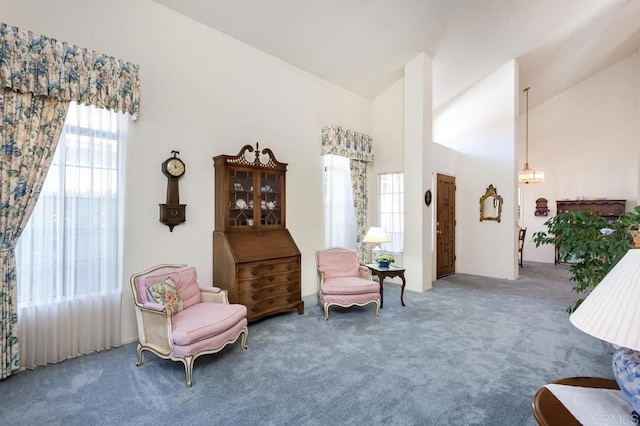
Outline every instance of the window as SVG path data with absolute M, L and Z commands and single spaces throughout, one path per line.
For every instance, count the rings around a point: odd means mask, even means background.
M 35 304 L 119 289 L 121 280 L 120 269 L 121 189 L 123 185 L 121 174 L 122 164 L 122 136 L 126 127 L 126 120 L 119 118 L 118 114 L 72 103 L 69 110 L 56 152 L 34 211 L 19 241 L 17 253 L 19 305 Z
M 349 159 L 345 157 L 333 155 L 324 155 L 324 206 L 325 228 L 325 247 L 336 247 L 334 246 L 356 249 L 356 226 L 351 183 Z
M 122 255 L 122 242 L 124 170 L 124 142 L 126 138 L 127 118 L 123 115 L 87 106 L 71 103 L 55 154 L 33 212 L 16 246 L 19 333 L 22 367 L 30 368 L 105 349 L 120 344 Z
M 403 185 L 403 173 L 379 174 L 380 191 L 379 198 L 380 225 L 385 231 L 390 238 L 390 242 L 381 244 L 381 249 L 385 251 L 398 253 L 403 252 L 403 243 L 404 223 L 403 218 L 404 212 L 403 208 L 404 204 Z

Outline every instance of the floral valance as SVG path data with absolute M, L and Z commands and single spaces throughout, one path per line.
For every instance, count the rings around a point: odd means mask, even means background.
M 330 154 L 343 156 L 353 160 L 358 160 L 368 162 L 373 161 L 374 156 L 371 136 L 351 130 L 344 129 L 340 126 L 331 125 L 322 127 L 322 139 L 321 154 L 326 155 Z
M 0 87 L 7 88 L 24 93 L 28 93 L 91 105 L 137 116 L 139 105 L 139 88 L 138 65 L 127 62 L 89 50 L 1 23 L 0 24 Z

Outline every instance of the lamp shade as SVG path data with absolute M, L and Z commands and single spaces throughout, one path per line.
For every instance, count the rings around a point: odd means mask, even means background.
M 631 249 L 625 255 L 594 289 L 570 317 L 572 324 L 582 331 L 607 342 L 640 352 L 640 249 Z
M 390 242 L 390 239 L 381 227 L 370 227 L 368 231 L 363 240 L 363 242 L 372 243 L 377 243 Z

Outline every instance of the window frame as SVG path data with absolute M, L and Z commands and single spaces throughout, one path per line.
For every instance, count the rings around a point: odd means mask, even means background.
M 402 254 L 404 250 L 404 172 L 386 172 L 384 173 L 378 173 L 378 222 L 387 234 L 391 240 L 389 243 L 381 243 L 380 246 L 382 251 L 393 253 Z M 383 206 L 389 197 L 391 200 L 391 207 L 387 210 Z M 385 184 L 384 180 L 388 175 L 391 179 L 391 183 Z M 393 179 L 399 180 L 394 185 Z M 392 188 L 388 192 L 386 188 Z M 396 220 L 394 221 L 394 215 Z

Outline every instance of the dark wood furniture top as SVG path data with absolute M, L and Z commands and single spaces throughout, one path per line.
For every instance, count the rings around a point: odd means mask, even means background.
M 301 297 L 301 258 L 300 251 L 285 225 L 286 200 L 285 179 L 287 164 L 278 162 L 270 149 L 260 151 L 257 143 L 255 148 L 246 144 L 236 156 L 222 155 L 214 157 L 215 175 L 215 229 L 213 235 L 213 280 L 216 286 L 228 291 L 230 302 L 244 304 L 248 311 L 247 319 L 250 323 L 266 316 L 297 309 L 299 314 L 304 313 L 304 303 Z
M 544 426 L 578 426 L 581 424 L 575 418 L 547 387 L 543 387 L 538 390 L 533 399 L 532 408 L 535 417 L 539 425 Z M 614 389 L 620 389 L 614 379 L 587 377 L 571 377 L 557 380 L 551 383 L 556 384 L 595 388 Z
M 401 302 L 402 306 L 406 306 L 403 299 L 404 290 L 406 285 L 406 282 L 404 274 L 406 269 L 397 267 L 390 265 L 387 267 L 382 267 L 375 263 L 373 264 L 366 264 L 365 266 L 370 270 L 373 275 L 377 276 L 379 281 L 380 287 L 380 296 L 381 294 L 380 307 L 382 310 L 383 306 L 383 282 L 386 277 L 392 278 L 395 277 L 400 277 L 402 281 L 401 294 Z
M 587 199 L 583 200 L 557 200 L 556 203 L 557 208 L 556 213 L 558 214 L 562 213 L 575 212 L 591 213 L 609 219 L 611 222 L 615 220 L 625 213 L 626 209 L 626 200 L 592 199 Z M 556 245 L 554 263 L 556 264 L 560 263 L 559 254 L 559 247 Z
M 556 200 L 557 213 L 576 212 L 589 212 L 603 217 L 615 219 L 625 213 L 625 208 L 626 200 L 593 199 L 587 199 L 583 200 Z

